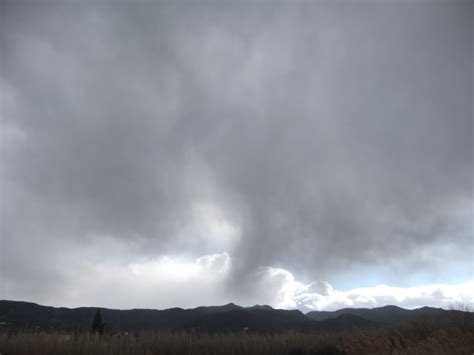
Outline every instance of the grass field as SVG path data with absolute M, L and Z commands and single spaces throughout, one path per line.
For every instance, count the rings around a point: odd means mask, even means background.
M 351 332 L 326 334 L 295 332 L 276 334 L 230 333 L 222 334 L 147 332 L 132 334 L 106 334 L 102 336 L 85 333 L 21 333 L 0 335 L 0 355 L 92 354 L 121 354 L 221 354 L 225 355 L 242 354 L 364 354 L 474 354 L 474 330 L 470 327 L 433 327 L 422 322 L 395 328 L 365 330 L 355 329 Z

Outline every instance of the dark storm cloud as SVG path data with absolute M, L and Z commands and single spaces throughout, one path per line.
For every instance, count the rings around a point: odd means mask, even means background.
M 455 240 L 461 250 L 472 247 L 473 114 L 472 109 L 472 2 L 288 3 L 183 3 L 40 2 L 2 1 L 1 43 L 2 125 L 1 214 L 5 277 L 32 288 L 22 294 L 47 291 L 50 278 L 71 278 L 81 245 L 89 245 L 91 262 L 106 258 L 111 249 L 99 241 L 103 238 L 123 242 L 129 249 L 112 254 L 121 261 L 170 253 L 198 255 L 222 251 L 191 227 L 195 204 L 210 203 L 242 234 L 230 250 L 235 267 L 231 294 L 239 289 L 249 271 L 263 265 L 279 265 L 310 278 L 329 277 L 357 263 L 376 266 L 390 259 L 422 268 L 415 253 L 432 244 Z

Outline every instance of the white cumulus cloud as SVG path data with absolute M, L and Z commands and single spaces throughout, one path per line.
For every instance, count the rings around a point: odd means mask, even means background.
M 262 284 L 274 286 L 272 290 L 274 296 L 269 303 L 274 307 L 283 308 L 297 308 L 303 311 L 320 310 L 334 310 L 347 307 L 360 308 L 370 308 L 388 305 L 395 305 L 405 308 L 416 308 L 426 306 L 449 308 L 463 303 L 473 309 L 474 303 L 474 280 L 452 285 L 446 284 L 431 284 L 405 288 L 386 285 L 376 285 L 372 287 L 357 288 L 344 291 L 335 289 L 329 282 L 320 280 L 305 284 L 297 280 L 291 272 L 283 269 L 268 267 L 263 270 Z

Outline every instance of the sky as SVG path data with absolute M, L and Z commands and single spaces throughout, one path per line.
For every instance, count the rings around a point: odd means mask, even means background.
M 58 306 L 98 306 L 120 308 L 163 308 L 236 303 L 242 305 L 264 304 L 305 311 L 394 304 L 404 307 L 474 305 L 473 80 L 473 2 L 424 0 L 340 1 L 21 1 L 0 0 L 0 299 L 23 300 Z

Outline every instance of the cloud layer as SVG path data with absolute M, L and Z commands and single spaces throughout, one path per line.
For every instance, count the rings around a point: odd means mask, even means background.
M 337 289 L 352 289 L 384 283 L 408 288 L 423 284 L 460 284 L 473 278 L 473 221 L 472 2 L 462 1 L 399 4 L 390 2 L 344 3 L 230 3 L 210 2 L 199 5 L 165 2 L 113 3 L 7 1 L 1 1 L 0 43 L 1 127 L 0 213 L 2 297 L 54 299 L 58 304 L 74 299 L 51 287 L 71 291 L 87 284 L 96 299 L 101 299 L 90 277 L 109 281 L 116 265 L 130 282 L 152 277 L 174 289 L 163 260 L 168 254 L 189 261 L 203 255 L 231 255 L 233 264 L 222 281 L 218 270 L 192 264 L 209 288 L 223 290 L 217 299 L 260 303 L 261 268 L 273 267 L 268 289 L 289 271 L 303 282 L 286 283 L 290 293 L 276 289 L 280 302 L 263 292 L 262 302 L 294 307 L 295 293 L 315 279 L 330 280 Z M 206 300 L 207 293 L 188 292 L 197 284 L 194 279 L 178 299 L 178 287 L 161 297 L 157 306 L 171 305 L 172 300 L 190 306 Z M 142 276 L 133 274 L 127 265 L 146 264 L 153 260 Z M 325 302 L 312 298 L 299 307 L 318 307 Z M 352 303 L 359 298 L 344 294 Z
M 251 306 L 255 304 L 267 304 L 276 308 L 291 309 L 299 309 L 305 312 L 315 310 L 335 310 L 346 307 L 361 308 L 369 308 L 383 306 L 389 304 L 409 308 L 417 308 L 425 306 L 441 307 L 446 309 L 463 305 L 472 309 L 474 305 L 474 281 L 451 285 L 441 284 L 403 288 L 380 285 L 343 291 L 335 289 L 329 282 L 320 280 L 306 284 L 296 279 L 292 273 L 282 268 L 261 267 L 248 273 L 253 282 L 246 286 L 252 288 L 241 297 L 236 297 L 227 293 L 227 284 L 232 274 L 233 259 L 227 253 L 202 256 L 194 260 L 166 257 L 121 265 L 110 263 L 82 263 L 76 267 L 77 277 L 60 287 L 55 288 L 55 294 L 32 296 L 34 301 L 45 304 L 56 304 L 60 303 L 64 306 L 76 307 L 93 304 L 99 306 L 124 309 L 131 308 L 155 308 L 190 307 L 225 304 L 232 301 L 245 306 Z

